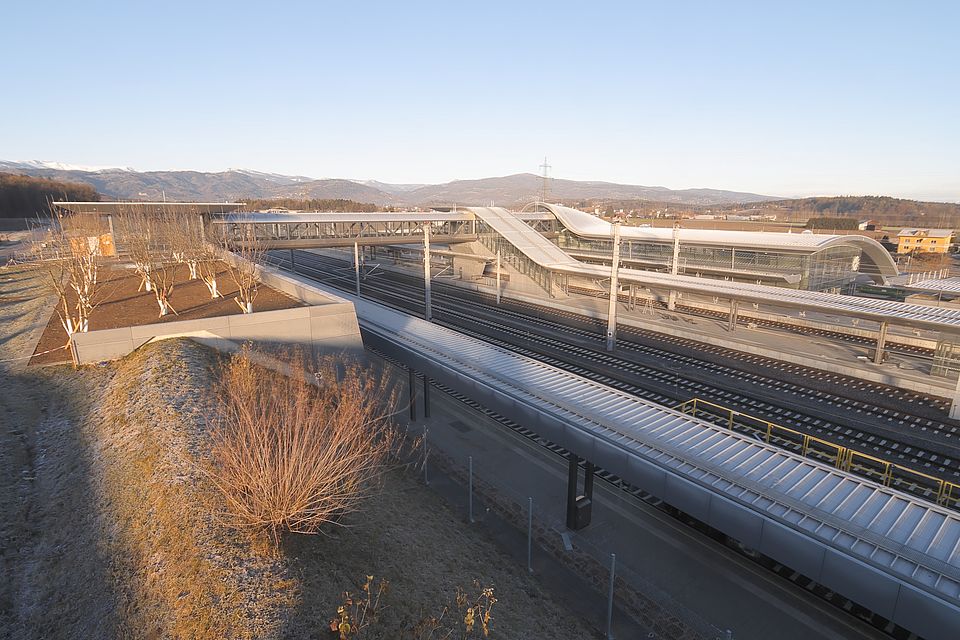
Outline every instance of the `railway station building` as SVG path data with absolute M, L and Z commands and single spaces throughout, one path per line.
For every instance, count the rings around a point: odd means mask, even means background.
M 876 241 L 865 236 L 804 233 L 745 232 L 741 231 L 639 227 L 623 225 L 621 229 L 621 262 L 627 267 L 648 270 L 671 271 L 675 238 L 679 241 L 678 274 L 826 292 L 847 293 L 862 275 L 879 284 L 898 273 L 894 260 L 886 249 Z M 574 257 L 585 262 L 596 262 L 612 255 L 612 225 L 590 214 L 557 205 L 541 204 L 537 208 L 555 214 L 560 224 L 555 242 Z

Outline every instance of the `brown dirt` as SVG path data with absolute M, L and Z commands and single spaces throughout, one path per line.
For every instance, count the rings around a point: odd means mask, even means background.
M 218 281 L 222 298 L 212 299 L 202 280 L 189 280 L 189 271 L 185 264 L 173 268 L 176 283 L 171 301 L 177 313 L 160 317 L 157 303 L 153 293 L 140 290 L 140 277 L 131 270 L 117 265 L 105 269 L 101 277 L 102 302 L 94 309 L 90 319 L 90 331 L 148 324 L 207 318 L 242 313 L 235 299 L 238 288 L 231 278 L 226 266 L 221 264 Z M 68 350 L 58 348 L 67 343 L 67 336 L 55 311 L 51 316 L 34 353 L 31 364 L 50 364 L 70 361 Z M 254 303 L 254 311 L 269 311 L 302 306 L 301 302 L 265 285 L 261 285 Z

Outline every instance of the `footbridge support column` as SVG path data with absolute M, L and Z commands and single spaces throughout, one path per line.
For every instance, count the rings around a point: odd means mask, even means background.
M 424 268 L 424 284 L 425 306 L 424 316 L 426 321 L 432 321 L 431 283 L 430 248 L 430 230 L 429 221 L 423 224 L 423 234 L 424 248 L 423 252 Z
M 679 262 L 680 244 L 679 240 L 680 234 L 680 228 L 679 223 L 675 223 L 673 229 L 673 254 L 671 264 L 671 275 L 678 275 Z M 668 311 L 675 311 L 677 294 L 676 289 L 671 289 L 669 293 L 668 306 Z
M 949 413 L 949 418 L 956 420 L 960 420 L 960 377 L 958 377 Z
M 580 457 L 571 452 L 568 456 L 568 465 L 567 509 L 566 522 L 567 528 L 571 530 L 578 530 L 590 525 L 592 514 L 592 500 L 595 466 L 588 461 L 585 465 L 584 490 L 583 494 L 579 494 L 579 467 Z
M 730 308 L 728 322 L 728 331 L 734 332 L 736 328 L 738 319 L 738 310 L 739 302 L 734 299 L 730 299 Z
M 360 270 L 359 249 L 358 242 L 354 242 L 354 263 L 355 285 L 355 292 L 357 297 L 360 297 L 360 285 L 361 281 Z
M 888 322 L 880 322 L 880 326 L 878 331 L 873 361 L 876 364 L 881 364 L 883 361 L 883 357 L 888 326 Z
M 608 311 L 608 320 L 606 338 L 606 351 L 613 351 L 616 344 L 616 329 L 619 288 L 618 275 L 620 251 L 620 221 L 614 222 L 614 233 L 612 262 Z
M 496 301 L 497 305 L 501 305 L 501 252 L 498 248 L 496 256 Z

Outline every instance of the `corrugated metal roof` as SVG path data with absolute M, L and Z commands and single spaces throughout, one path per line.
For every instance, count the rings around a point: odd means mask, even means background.
M 901 285 L 904 289 L 912 289 L 926 291 L 942 291 L 948 293 L 960 293 L 960 278 L 956 277 L 949 277 L 947 278 L 928 278 Z
M 960 602 L 960 517 L 949 510 L 737 433 L 469 337 L 363 300 L 354 300 L 362 326 L 390 334 L 417 353 L 440 362 L 545 413 L 558 416 L 579 429 L 635 455 L 652 460 L 772 520 L 805 531 L 808 536 L 953 602 Z
M 679 228 L 680 243 L 689 244 L 708 244 L 726 246 L 763 248 L 768 249 L 806 249 L 817 250 L 848 237 L 834 234 L 796 233 L 783 233 L 755 231 L 714 230 Z M 612 237 L 612 224 L 598 217 L 576 209 L 549 204 L 550 209 L 555 213 L 562 223 L 578 235 L 605 237 Z M 669 243 L 673 241 L 673 228 L 641 227 L 621 225 L 621 239 Z
M 953 230 L 949 229 L 917 228 L 904 228 L 898 233 L 898 237 L 910 236 L 913 237 L 923 237 L 948 238 L 953 236 Z

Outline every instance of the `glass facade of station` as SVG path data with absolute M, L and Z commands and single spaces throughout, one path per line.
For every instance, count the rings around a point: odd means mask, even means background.
M 861 249 L 851 246 L 836 246 L 809 253 L 786 251 L 750 249 L 725 246 L 708 246 L 700 244 L 685 244 L 681 242 L 677 272 L 687 275 L 775 285 L 814 291 L 847 292 L 858 276 Z M 626 264 L 635 263 L 639 268 L 669 271 L 673 255 L 673 242 L 658 242 L 624 239 L 621 243 L 621 258 Z M 563 229 L 556 239 L 559 246 L 572 253 L 592 255 L 609 260 L 612 253 L 612 240 L 583 238 Z

